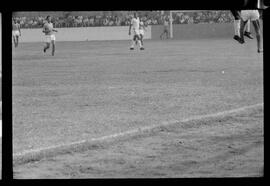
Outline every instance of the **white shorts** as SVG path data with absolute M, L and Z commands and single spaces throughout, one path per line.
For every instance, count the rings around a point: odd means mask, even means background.
M 46 43 L 50 43 L 51 41 L 55 41 L 56 39 L 54 34 L 50 35 L 45 35 L 45 41 Z
M 140 33 L 139 29 L 134 29 L 133 31 L 133 35 L 139 35 Z
M 252 21 L 258 20 L 260 16 L 258 10 L 242 10 L 241 12 L 241 16 L 244 21 L 246 21 L 250 19 Z
M 20 36 L 20 32 L 18 30 L 14 30 L 13 32 L 12 30 L 12 36 L 16 37 L 14 36 Z
M 144 35 L 144 31 L 145 30 L 141 29 L 139 30 L 139 34 Z

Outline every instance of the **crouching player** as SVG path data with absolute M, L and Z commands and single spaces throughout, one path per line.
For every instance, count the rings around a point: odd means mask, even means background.
M 50 48 L 50 44 L 52 44 L 52 56 L 54 56 L 55 50 L 55 37 L 54 32 L 56 32 L 58 31 L 53 28 L 53 23 L 51 21 L 51 17 L 49 16 L 47 16 L 46 20 L 48 21 L 44 24 L 43 29 L 43 31 L 41 32 L 45 33 L 45 45 L 43 50 L 45 54 L 46 50 Z
M 244 40 L 244 28 L 246 24 L 248 21 L 249 20 L 251 21 L 254 27 L 256 33 L 257 45 L 257 52 L 259 53 L 263 52 L 262 48 L 261 47 L 261 31 L 259 17 L 260 19 L 259 11 L 257 10 L 242 10 L 241 13 L 241 17 L 242 19 L 240 27 L 240 39 L 239 41 L 242 45 L 245 41 Z
M 146 31 L 146 28 L 143 22 L 144 21 L 140 21 L 139 28 L 139 33 L 141 44 L 142 45 L 141 49 L 144 50 L 143 43 L 144 32 Z
M 134 13 L 134 17 L 131 20 L 129 28 L 129 35 L 131 35 L 131 29 L 132 27 L 133 31 L 132 43 L 130 47 L 130 50 L 134 50 L 134 46 L 136 42 L 138 43 L 141 50 L 143 50 L 143 47 L 142 47 L 140 38 L 139 33 L 139 25 L 140 21 L 138 16 L 137 13 Z

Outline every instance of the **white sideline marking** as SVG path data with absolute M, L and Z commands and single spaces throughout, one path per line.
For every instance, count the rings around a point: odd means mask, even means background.
M 88 142 L 92 142 L 105 140 L 124 136 L 130 134 L 135 134 L 136 132 L 145 131 L 164 126 L 172 125 L 173 124 L 186 122 L 194 120 L 198 120 L 202 119 L 207 118 L 222 116 L 226 115 L 243 111 L 247 109 L 255 108 L 261 106 L 263 106 L 263 103 L 259 103 L 254 105 L 246 106 L 235 109 L 209 114 L 196 116 L 189 118 L 181 120 L 174 120 L 163 122 L 159 125 L 156 125 L 135 129 L 128 131 L 122 132 L 115 134 L 110 135 L 96 138 L 93 138 L 89 140 L 82 140 L 77 142 L 73 142 L 68 144 L 62 144 L 48 147 L 30 150 L 25 151 L 18 153 L 13 154 L 13 156 L 23 156 L 28 154 L 37 153 L 39 152 L 53 149 L 66 147 L 71 146 L 78 144 L 79 145 Z

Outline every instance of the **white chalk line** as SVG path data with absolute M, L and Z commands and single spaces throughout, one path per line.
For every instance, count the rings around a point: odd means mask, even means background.
M 231 114 L 236 113 L 250 109 L 263 106 L 263 102 L 258 104 L 250 105 L 251 106 L 246 106 L 238 108 L 220 112 L 209 114 L 196 116 L 189 118 L 181 120 L 173 120 L 162 122 L 162 124 L 145 127 L 140 128 L 127 131 L 114 134 L 96 138 L 94 138 L 87 140 L 83 140 L 66 144 L 62 144 L 48 147 L 29 150 L 18 153 L 13 154 L 13 157 L 18 157 L 25 156 L 28 154 L 33 154 L 42 152 L 49 150 L 74 146 L 75 145 L 81 145 L 88 142 L 91 143 L 97 142 L 110 139 L 122 137 L 131 134 L 135 134 L 139 132 L 142 132 L 165 126 L 169 126 L 169 125 L 197 120 L 215 117 L 221 116 L 225 116 Z

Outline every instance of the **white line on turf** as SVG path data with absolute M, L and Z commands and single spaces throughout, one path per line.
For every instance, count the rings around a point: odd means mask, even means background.
M 224 116 L 231 114 L 236 113 L 250 109 L 259 107 L 263 107 L 263 103 L 258 103 L 260 104 L 249 105 L 251 106 L 246 106 L 238 108 L 220 112 L 209 114 L 196 116 L 181 120 L 172 120 L 164 122 L 163 121 L 160 125 L 156 125 L 145 127 L 143 127 L 136 129 L 106 136 L 95 138 L 90 139 L 88 140 L 84 140 L 67 144 L 62 144 L 48 147 L 29 150 L 18 153 L 13 154 L 14 157 L 18 157 L 23 156 L 30 154 L 39 153 L 39 152 L 53 149 L 69 147 L 76 145 L 80 145 L 89 142 L 101 142 L 101 141 L 125 136 L 131 134 L 136 134 L 136 133 L 145 131 L 150 130 L 161 127 L 190 121 L 203 119 L 215 117 Z

